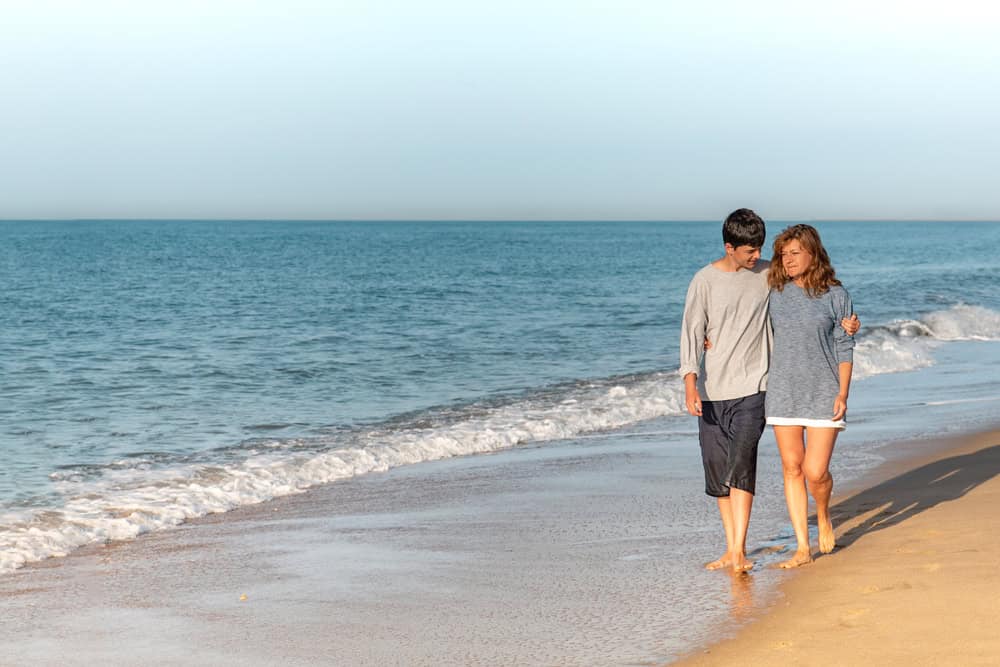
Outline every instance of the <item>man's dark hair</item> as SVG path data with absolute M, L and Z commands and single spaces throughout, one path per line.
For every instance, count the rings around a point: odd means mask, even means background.
M 735 248 L 742 246 L 750 246 L 756 248 L 762 247 L 766 236 L 765 223 L 753 210 L 742 208 L 734 211 L 725 218 L 723 229 L 723 242 L 730 244 Z

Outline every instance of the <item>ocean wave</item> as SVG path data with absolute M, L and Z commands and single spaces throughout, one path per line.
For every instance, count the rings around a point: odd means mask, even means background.
M 300 492 L 322 484 L 405 465 L 464 455 L 494 452 L 525 444 L 558 440 L 621 427 L 657 417 L 683 414 L 683 389 L 677 372 L 662 372 L 565 385 L 506 401 L 428 411 L 346 434 L 334 434 L 326 438 L 274 440 L 266 444 L 256 441 L 244 460 L 225 464 L 178 460 L 159 468 L 148 466 L 148 460 L 111 463 L 97 476 L 92 466 L 79 470 L 60 470 L 51 479 L 66 500 L 60 508 L 9 513 L 0 517 L 0 572 L 11 571 L 28 563 L 54 556 L 62 556 L 85 544 L 131 539 L 147 532 L 178 525 L 189 519 Z
M 623 427 L 653 418 L 684 415 L 683 386 L 675 370 L 563 384 L 509 398 L 425 410 L 351 430 L 337 430 L 316 438 L 253 438 L 236 447 L 180 457 L 147 453 L 100 466 L 69 467 L 52 473 L 51 482 L 64 501 L 59 507 L 12 510 L 0 516 L 0 572 L 9 572 L 31 562 L 67 554 L 82 545 L 130 539 L 151 531 L 175 526 L 193 518 L 304 491 L 315 486 L 400 466 L 459 456 L 499 451 L 526 444 L 562 440 Z M 932 365 L 934 347 L 953 340 L 1000 340 L 1000 313 L 981 307 L 960 305 L 913 319 L 867 327 L 859 334 L 855 354 L 855 378 L 913 370 Z
M 959 341 L 1000 341 L 1000 313 L 980 306 L 956 305 L 948 309 L 932 312 L 915 319 L 898 320 L 885 325 L 863 329 L 858 335 L 854 357 L 854 377 L 858 379 L 875 375 L 917 370 L 934 364 L 933 351 L 940 343 Z

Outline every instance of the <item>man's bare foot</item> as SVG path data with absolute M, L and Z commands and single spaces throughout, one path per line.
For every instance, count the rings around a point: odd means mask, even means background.
M 829 519 L 819 522 L 819 546 L 821 553 L 827 554 L 832 552 L 835 547 L 835 537 L 832 522 Z
M 754 567 L 754 562 L 749 560 L 742 554 L 736 554 L 732 560 L 732 570 L 737 573 L 749 571 Z
M 812 557 L 810 552 L 808 550 L 804 551 L 797 551 L 793 557 L 779 564 L 779 567 L 783 569 L 792 569 L 812 562 Z
M 704 566 L 706 570 L 715 570 L 724 568 L 730 566 L 732 561 L 731 556 L 727 551 L 723 556 L 716 560 L 708 563 Z

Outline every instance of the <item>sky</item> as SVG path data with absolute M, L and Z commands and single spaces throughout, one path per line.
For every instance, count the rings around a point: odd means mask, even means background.
M 983 0 L 790 2 L 588 1 L 172 0 L 0 0 L 0 218 L 507 219 L 720 220 L 733 208 L 750 206 L 767 219 L 895 218 L 1000 220 L 1000 39 L 1000 7 Z

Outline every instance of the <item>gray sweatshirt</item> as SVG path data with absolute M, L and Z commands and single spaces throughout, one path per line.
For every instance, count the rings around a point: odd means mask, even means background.
M 710 264 L 699 270 L 692 279 L 687 292 L 681 332 L 680 373 L 682 378 L 690 372 L 698 375 L 698 390 L 703 400 L 728 400 L 753 395 L 766 389 L 767 382 L 770 333 L 767 319 L 769 290 L 767 280 L 769 262 L 760 260 L 752 270 L 744 269 L 734 272 L 725 272 Z M 712 348 L 706 352 L 703 347 L 707 336 Z

